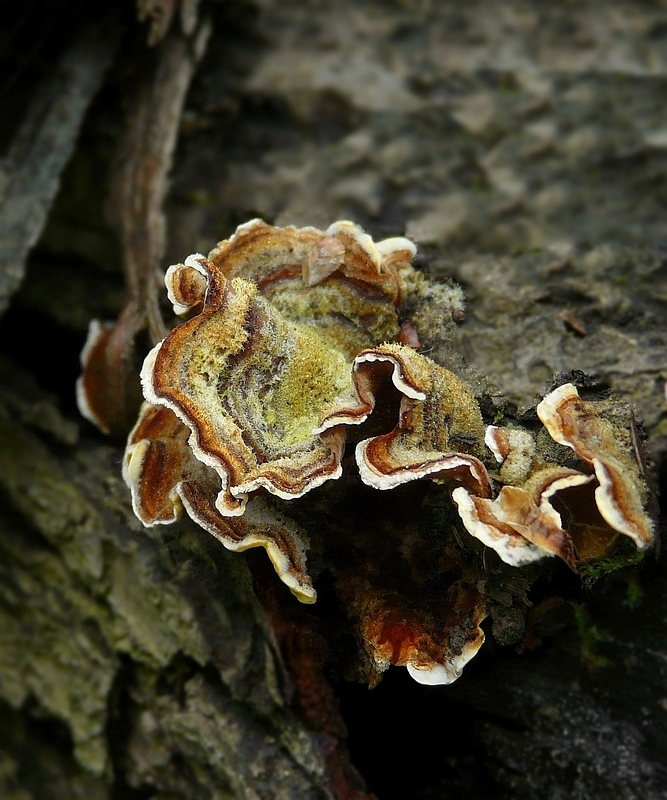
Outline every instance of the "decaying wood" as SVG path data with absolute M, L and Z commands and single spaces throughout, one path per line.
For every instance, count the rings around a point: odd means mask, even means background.
M 112 180 L 107 208 L 109 222 L 117 230 L 121 243 L 124 271 L 130 304 L 136 315 L 145 315 L 152 339 L 157 342 L 167 334 L 158 305 L 158 295 L 162 290 L 162 278 L 159 271 L 165 244 L 165 225 L 163 207 L 185 96 L 197 64 L 203 55 L 210 32 L 210 23 L 206 22 L 191 40 L 175 32 L 146 57 L 146 63 L 132 79 L 128 95 L 124 130 L 111 166 Z
M 110 331 L 105 345 L 94 359 L 84 365 L 84 380 L 95 406 L 104 410 L 103 428 L 110 433 L 124 437 L 132 426 L 138 409 L 137 366 L 135 359 L 135 341 L 138 333 L 147 328 L 154 344 L 168 333 L 158 304 L 162 291 L 162 275 L 160 268 L 165 246 L 165 223 L 163 207 L 184 100 L 197 64 L 203 55 L 210 32 L 210 21 L 205 21 L 190 39 L 181 33 L 172 33 L 151 52 L 145 53 L 128 83 L 123 131 L 111 164 L 111 182 L 107 207 L 108 221 L 117 233 L 120 242 L 128 301 Z M 104 402 L 101 397 L 114 398 L 112 403 Z
M 120 41 L 120 30 L 116 20 L 108 19 L 95 25 L 87 26 L 78 32 L 48 77 L 37 90 L 4 158 L 0 175 L 0 313 L 4 311 L 24 277 L 26 257 L 40 236 L 50 207 L 58 190 L 61 174 L 74 149 L 84 115 L 100 86 Z

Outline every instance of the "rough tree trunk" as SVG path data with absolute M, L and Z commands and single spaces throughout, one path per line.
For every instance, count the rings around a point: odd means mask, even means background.
M 79 353 L 90 318 L 115 319 L 123 306 L 122 247 L 102 213 L 111 183 L 111 155 L 121 135 L 123 98 L 148 45 L 132 4 L 108 3 L 107 11 L 47 13 L 37 5 L 8 13 L 3 49 L 4 154 L 0 191 L 0 308 L 12 301 L 0 324 L 0 798 L 360 798 L 368 796 L 348 759 L 340 700 L 353 763 L 379 798 L 667 798 L 667 577 L 654 552 L 638 571 L 584 588 L 577 583 L 539 586 L 522 648 L 489 643 L 456 684 L 435 688 L 417 686 L 396 670 L 373 692 L 321 674 L 313 655 L 313 691 L 319 693 L 308 709 L 301 708 L 265 612 L 256 599 L 250 568 L 264 556 L 233 555 L 189 521 L 150 533 L 134 518 L 120 472 L 122 443 L 106 440 L 78 417 L 72 400 Z M 495 2 L 228 0 L 199 8 L 212 19 L 213 33 L 186 102 L 167 201 L 166 264 L 208 249 L 253 215 L 278 224 L 325 226 L 336 219 L 354 219 L 377 237 L 407 233 L 420 245 L 419 267 L 462 284 L 469 299 L 455 342 L 434 342 L 431 357 L 477 384 L 484 374 L 517 405 L 530 405 L 551 374 L 580 368 L 633 402 L 649 433 L 653 477 L 665 478 L 667 356 L 667 11 L 660 2 Z

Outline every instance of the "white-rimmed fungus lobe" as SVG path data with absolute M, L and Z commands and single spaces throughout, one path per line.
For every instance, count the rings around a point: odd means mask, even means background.
M 464 488 L 456 488 L 452 494 L 467 531 L 496 551 L 503 561 L 516 567 L 552 555 L 560 556 L 575 572 L 578 565 L 609 556 L 620 534 L 629 537 L 640 551 L 652 545 L 654 533 L 652 520 L 646 510 L 650 494 L 638 462 L 631 430 L 633 422 L 631 412 L 626 426 L 605 419 L 605 402 L 583 401 L 573 383 L 566 383 L 546 395 L 535 410 L 550 441 L 574 451 L 576 465 L 568 466 L 550 461 L 540 454 L 539 437 L 527 430 L 488 426 L 484 440 L 500 465 L 499 480 L 504 484 L 494 500 L 474 496 Z
M 100 357 L 100 352 L 105 348 L 112 330 L 112 323 L 102 323 L 94 318 L 90 323 L 86 340 L 80 355 L 80 361 L 82 372 L 76 383 L 76 400 L 78 409 L 82 416 L 109 436 L 111 432 L 105 408 L 106 398 L 106 388 L 103 384 L 100 391 L 100 385 L 103 381 L 104 362 Z
M 144 525 L 170 524 L 180 518 L 184 512 L 204 529 L 220 540 L 227 549 L 240 552 L 255 547 L 264 547 L 281 579 L 302 603 L 315 603 L 316 594 L 306 568 L 307 535 L 275 503 L 269 506 L 263 497 L 254 498 L 248 505 L 243 516 L 223 516 L 215 505 L 221 482 L 214 470 L 195 458 L 188 444 L 190 430 L 166 407 L 144 403 L 137 423 L 129 436 L 123 462 L 123 477 L 131 492 L 133 510 Z
M 631 434 L 616 427 L 598 411 L 595 404 L 581 400 L 577 390 L 572 384 L 564 384 L 545 397 L 537 407 L 537 414 L 554 441 L 571 448 L 581 460 L 593 468 L 598 484 L 595 490 L 595 501 L 600 514 L 612 530 L 630 537 L 639 549 L 645 549 L 653 542 L 653 524 L 645 509 L 648 491 L 637 461 Z
M 377 387 L 389 368 L 392 383 L 401 395 L 399 417 L 396 427 L 389 433 L 360 441 L 356 449 L 356 459 L 361 479 L 368 485 L 378 489 L 390 489 L 407 482 L 428 477 L 434 481 L 461 482 L 477 494 L 488 497 L 491 491 L 486 469 L 478 457 L 482 454 L 484 426 L 478 404 L 469 389 L 452 373 L 411 348 L 395 344 L 384 344 L 376 348 L 362 351 L 354 360 L 354 374 L 358 385 Z M 451 441 L 463 441 L 467 452 L 452 447 Z

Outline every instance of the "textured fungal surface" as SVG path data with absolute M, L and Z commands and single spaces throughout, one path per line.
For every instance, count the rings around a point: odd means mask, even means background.
M 498 478 L 504 484 L 495 499 L 480 498 L 460 487 L 452 493 L 466 528 L 474 536 L 496 551 L 506 563 L 517 566 L 551 555 L 558 556 L 577 572 L 577 565 L 607 557 L 613 550 L 620 534 L 629 537 L 639 551 L 653 544 L 653 523 L 647 511 L 649 492 L 643 472 L 642 451 L 632 410 L 617 400 L 583 401 L 573 383 L 565 383 L 546 395 L 536 408 L 536 414 L 544 427 L 537 435 L 521 429 L 488 426 L 485 439 L 500 466 Z M 558 452 L 553 443 L 568 449 Z
M 205 256 L 196 253 L 168 270 L 165 280 L 168 297 L 181 321 L 147 354 L 141 374 L 145 403 L 127 444 L 123 469 L 137 517 L 147 526 L 172 523 L 184 513 L 233 551 L 264 547 L 279 578 L 302 603 L 315 602 L 318 580 L 325 588 L 327 610 L 317 618 L 334 643 L 353 639 L 357 656 L 341 649 L 340 671 L 373 685 L 390 665 L 406 666 L 413 679 L 426 684 L 452 683 L 484 643 L 483 620 L 493 611 L 505 568 L 529 568 L 554 555 L 572 569 L 615 555 L 624 539 L 636 551 L 648 548 L 653 538 L 639 436 L 631 409 L 615 398 L 581 399 L 573 383 L 556 386 L 525 419 L 509 416 L 503 425 L 489 425 L 481 409 L 490 405 L 458 376 L 418 350 L 431 333 L 424 320 L 435 317 L 452 322 L 460 308 L 410 264 L 417 248 L 399 236 L 376 243 L 352 222 L 337 222 L 325 230 L 275 227 L 253 219 Z M 487 549 L 500 558 L 492 579 L 486 565 Z M 418 524 L 432 510 L 432 526 Z
M 236 234 L 213 250 L 209 259 L 192 255 L 185 264 L 172 267 L 167 276 L 168 293 L 177 314 L 194 314 L 151 351 L 141 373 L 146 400 L 170 408 L 192 432 L 190 444 L 195 457 L 218 472 L 222 485 L 216 506 L 224 516 L 241 514 L 248 495 L 261 487 L 280 498 L 292 499 L 339 475 L 345 435 L 339 424 L 363 422 L 369 410 L 369 400 L 354 385 L 350 361 L 360 347 L 398 335 L 397 306 L 402 291 L 398 265 L 406 268 L 415 248 L 405 239 L 388 240 L 378 246 L 353 223 L 338 223 L 323 233 L 312 229 L 278 229 L 257 220 L 240 227 Z
M 105 372 L 103 363 L 98 366 L 102 359 L 100 353 L 107 343 L 111 332 L 111 325 L 101 323 L 97 320 L 92 320 L 84 347 L 80 355 L 82 373 L 77 381 L 76 388 L 77 403 L 80 413 L 103 432 L 107 434 L 111 432 L 106 417 L 104 406 L 108 393 L 105 385 L 100 392 L 98 384 L 102 381 Z
M 596 504 L 602 516 L 611 529 L 630 537 L 641 550 L 651 544 L 653 537 L 653 524 L 644 510 L 647 500 L 645 483 L 641 471 L 641 461 L 637 460 L 636 445 L 632 437 L 632 427 L 625 431 L 604 417 L 604 405 L 600 409 L 593 403 L 582 401 L 575 387 L 571 384 L 565 384 L 548 395 L 537 407 L 538 415 L 553 439 L 557 442 L 573 449 L 579 458 L 593 468 L 598 484 L 595 493 Z
M 305 603 L 314 603 L 316 595 L 306 569 L 305 560 L 306 537 L 303 531 L 276 507 L 270 507 L 260 496 L 249 503 L 242 518 L 222 516 L 215 504 L 220 482 L 214 470 L 195 458 L 187 443 L 189 430 L 169 408 L 144 403 L 139 419 L 129 438 L 123 465 L 123 476 L 132 493 L 133 511 L 146 526 L 173 523 L 184 511 L 203 528 L 215 536 L 230 550 L 239 552 L 255 547 L 263 547 L 267 552 L 278 574 L 298 599 Z
M 400 345 L 383 345 L 375 349 L 362 351 L 355 359 L 354 368 L 358 384 L 379 385 L 386 366 L 390 368 L 392 382 L 401 395 L 398 424 L 390 433 L 363 440 L 357 445 L 356 457 L 362 480 L 377 489 L 390 489 L 408 481 L 426 477 L 436 480 L 466 483 L 483 496 L 491 492 L 485 468 L 478 458 L 483 452 L 483 421 L 477 402 L 468 388 L 452 373 L 408 347 Z
M 546 555 L 558 555 L 573 569 L 576 558 L 572 542 L 562 527 L 561 517 L 550 504 L 549 499 L 556 491 L 572 486 L 579 486 L 590 481 L 591 477 L 566 468 L 555 467 L 536 472 L 523 486 L 503 486 L 494 501 L 473 496 L 464 490 L 454 490 L 453 495 L 467 530 L 482 542 L 496 551 L 505 562 L 514 566 L 520 566 L 542 558 Z
M 328 417 L 344 407 L 358 413 L 355 391 L 344 358 L 335 350 L 328 349 L 323 338 L 284 319 L 257 291 L 255 283 L 215 276 L 211 283 L 203 312 L 180 325 L 148 355 L 142 374 L 144 393 L 149 402 L 167 406 L 192 430 L 191 446 L 197 458 L 218 472 L 223 488 L 217 505 L 224 515 L 240 514 L 248 494 L 262 486 L 279 497 L 297 497 L 331 477 L 339 476 L 343 437 L 340 430 L 321 430 Z

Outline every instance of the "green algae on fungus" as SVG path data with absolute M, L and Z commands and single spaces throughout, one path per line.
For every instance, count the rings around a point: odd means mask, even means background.
M 170 268 L 164 280 L 175 312 L 185 319 L 146 356 L 141 376 L 146 403 L 128 440 L 123 471 L 137 516 L 147 525 L 170 523 L 184 512 L 233 551 L 264 546 L 280 578 L 302 602 L 314 602 L 315 592 L 304 559 L 309 536 L 290 516 L 290 504 L 322 484 L 339 478 L 349 428 L 364 423 L 370 414 L 383 425 L 392 407 L 385 399 L 387 368 L 395 370 L 394 385 L 404 398 L 394 433 L 361 442 L 362 452 L 383 452 L 387 478 L 395 486 L 427 475 L 488 494 L 491 489 L 481 459 L 484 450 L 482 417 L 474 397 L 459 379 L 409 347 L 385 342 L 401 340 L 400 308 L 410 287 L 422 286 L 410 262 L 416 247 L 400 236 L 377 244 L 354 223 L 338 222 L 322 233 L 314 229 L 275 228 L 257 220 L 245 224 L 206 257 L 197 254 Z M 443 682 L 452 680 L 484 640 L 478 624 L 487 612 L 479 595 L 475 593 L 461 618 L 451 602 L 451 641 L 430 619 L 430 634 L 407 631 L 393 661 L 410 667 L 418 681 Z M 471 613 L 476 621 L 474 643 L 467 634 Z M 426 625 L 419 613 L 413 613 L 416 629 Z M 451 447 L 460 438 L 463 452 Z M 367 598 L 373 608 L 374 589 Z M 382 669 L 392 661 L 382 657 Z
M 183 511 L 203 528 L 220 540 L 228 549 L 239 552 L 256 547 L 264 548 L 281 579 L 302 603 L 315 602 L 316 594 L 306 568 L 307 534 L 276 506 L 269 507 L 262 497 L 253 498 L 242 517 L 225 517 L 218 511 L 215 501 L 220 489 L 220 480 L 214 470 L 195 458 L 187 443 L 190 431 L 169 408 L 143 403 L 138 422 L 129 437 L 123 463 L 123 477 L 131 492 L 134 513 L 146 525 L 169 524 L 182 516 Z
M 261 487 L 284 499 L 298 497 L 325 481 L 339 476 L 344 439 L 343 430 L 335 428 L 314 433 L 326 425 L 327 416 L 349 406 L 351 414 L 363 414 L 343 354 L 327 346 L 320 335 L 284 319 L 258 294 L 256 285 L 238 278 L 229 280 L 219 277 L 219 294 L 210 293 L 203 311 L 177 328 L 147 356 L 142 373 L 143 392 L 150 404 L 168 406 L 191 431 L 190 446 L 196 458 L 217 472 L 222 482 L 217 507 L 225 516 L 242 514 L 249 493 Z
M 247 223 L 212 252 L 209 259 L 193 255 L 183 264 L 170 268 L 166 278 L 170 298 L 179 314 L 201 307 L 199 312 L 173 330 L 147 357 L 142 372 L 143 395 L 151 404 L 167 406 L 192 432 L 189 443 L 196 458 L 219 473 L 221 488 L 215 505 L 224 516 L 241 515 L 249 494 L 261 488 L 283 499 L 293 499 L 340 475 L 345 433 L 341 425 L 362 423 L 370 410 L 369 401 L 359 396 L 350 367 L 358 349 L 399 333 L 397 304 L 401 295 L 400 268 L 407 269 L 415 248 L 408 240 L 395 238 L 377 245 L 353 223 L 337 223 L 323 233 L 313 229 L 275 228 L 257 220 Z M 325 257 L 330 257 L 329 267 L 312 268 Z M 275 306 L 270 300 L 276 293 L 281 301 Z
M 391 489 L 405 482 L 427 477 L 435 481 L 462 482 L 484 497 L 491 491 L 485 467 L 479 459 L 483 454 L 483 420 L 478 404 L 469 389 L 452 373 L 410 348 L 398 345 L 385 344 L 377 348 L 362 351 L 354 360 L 355 377 L 359 382 L 363 376 L 377 383 L 384 367 L 391 366 L 391 380 L 402 396 L 398 424 L 390 433 L 361 441 L 356 447 L 356 458 L 362 480 L 376 489 Z M 468 452 L 459 452 L 463 447 L 452 450 L 451 441 L 461 442 Z

